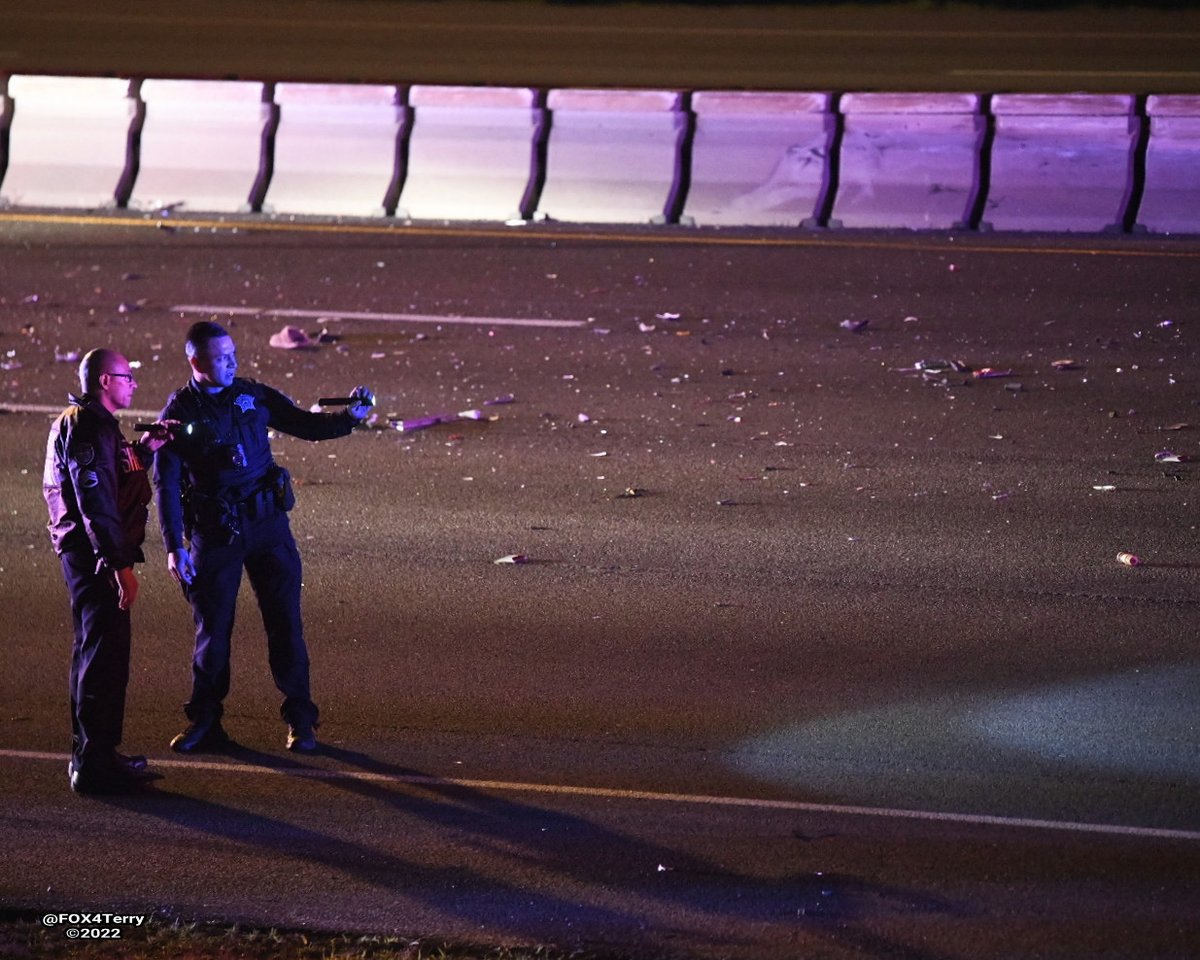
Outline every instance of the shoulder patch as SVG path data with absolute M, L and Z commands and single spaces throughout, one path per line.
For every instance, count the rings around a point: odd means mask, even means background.
M 255 409 L 255 400 L 253 396 L 247 393 L 241 393 L 233 401 L 243 413 L 248 412 Z
M 80 467 L 86 467 L 92 464 L 95 460 L 96 453 L 93 445 L 89 443 L 80 443 L 74 449 L 73 454 L 73 458 Z

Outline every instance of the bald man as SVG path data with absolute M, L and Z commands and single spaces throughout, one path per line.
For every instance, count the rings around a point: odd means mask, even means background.
M 140 789 L 155 776 L 147 771 L 145 758 L 119 754 L 129 670 L 131 633 L 130 611 L 139 591 L 133 564 L 145 560 L 142 551 L 151 489 L 146 470 L 155 450 L 168 440 L 172 424 L 160 421 L 136 443 L 127 442 L 114 414 L 129 407 L 138 384 L 127 359 L 113 350 L 97 349 L 84 356 L 79 369 L 81 395 L 69 395 L 69 404 L 49 431 L 42 491 L 49 510 L 49 530 L 53 547 L 60 560 L 73 611 L 74 639 L 70 676 L 73 747 L 68 771 L 72 790 L 82 794 L 124 793 Z

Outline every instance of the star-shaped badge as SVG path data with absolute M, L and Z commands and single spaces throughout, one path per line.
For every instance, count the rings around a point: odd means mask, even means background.
M 255 401 L 252 395 L 242 394 L 236 397 L 234 402 L 243 413 L 250 411 L 255 409 Z

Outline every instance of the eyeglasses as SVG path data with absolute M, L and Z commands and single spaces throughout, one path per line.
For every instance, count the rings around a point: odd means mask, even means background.
M 128 381 L 133 382 L 135 379 L 134 375 L 130 373 L 111 373 L 111 372 L 106 375 L 112 377 L 117 377 L 125 379 Z

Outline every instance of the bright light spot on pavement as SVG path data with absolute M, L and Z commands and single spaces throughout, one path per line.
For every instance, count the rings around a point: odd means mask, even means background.
M 1200 664 L 1138 671 L 1008 698 L 980 711 L 977 721 L 978 733 L 989 741 L 1046 760 L 1057 760 L 1093 770 L 1200 782 Z
M 1081 679 L 1035 689 L 996 695 L 954 694 L 831 716 L 776 730 L 740 744 L 731 761 L 737 770 L 756 779 L 799 788 L 823 798 L 898 804 L 987 804 L 1016 808 L 1039 797 L 1068 797 L 1083 786 L 1111 789 L 1126 780 L 1184 786 L 1200 785 L 1200 664 L 1182 664 Z

